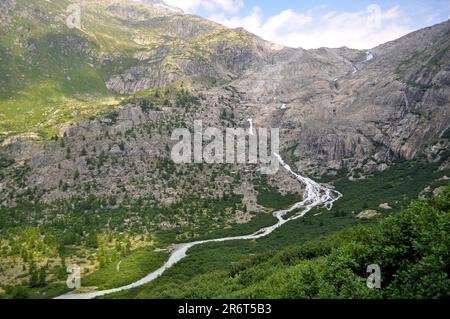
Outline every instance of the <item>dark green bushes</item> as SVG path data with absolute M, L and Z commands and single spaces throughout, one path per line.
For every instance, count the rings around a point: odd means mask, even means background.
M 375 223 L 353 227 L 332 235 L 300 245 L 245 257 L 227 266 L 225 262 L 238 253 L 229 245 L 196 247 L 191 253 L 195 258 L 188 258 L 168 271 L 166 275 L 152 283 L 134 291 L 124 292 L 112 297 L 170 298 L 364 298 L 450 298 L 449 266 L 450 262 L 450 187 L 441 195 L 432 197 L 425 200 L 412 202 L 407 208 Z M 381 268 L 381 289 L 369 289 L 366 284 L 366 269 L 369 264 L 378 264 Z M 245 250 L 251 250 L 253 244 L 248 242 L 235 242 L 233 246 L 239 246 L 243 251 L 241 256 L 245 256 Z M 196 262 L 199 258 L 203 260 L 200 269 L 196 268 Z M 214 264 L 208 254 L 214 254 Z

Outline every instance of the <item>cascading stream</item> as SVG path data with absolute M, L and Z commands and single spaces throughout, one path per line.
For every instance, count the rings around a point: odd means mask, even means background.
M 167 262 L 161 267 L 138 281 L 122 287 L 107 290 L 84 293 L 77 294 L 73 293 L 66 294 L 58 297 L 55 299 L 90 299 L 138 287 L 148 283 L 154 280 L 163 274 L 166 270 L 170 268 L 187 256 L 187 251 L 191 248 L 198 245 L 214 242 L 221 242 L 239 240 L 252 240 L 261 238 L 267 236 L 283 225 L 288 222 L 302 217 L 311 210 L 316 207 L 322 206 L 331 211 L 333 203 L 343 196 L 340 192 L 333 190 L 321 185 L 309 178 L 296 173 L 291 168 L 288 164 L 287 165 L 278 153 L 273 153 L 283 167 L 299 181 L 305 185 L 305 189 L 302 200 L 285 210 L 274 211 L 273 216 L 277 218 L 278 222 L 272 226 L 264 227 L 252 234 L 247 235 L 206 240 L 172 245 L 172 252 Z M 300 210 L 288 218 L 284 218 L 287 214 L 297 210 Z M 251 125 L 251 131 L 254 125 Z

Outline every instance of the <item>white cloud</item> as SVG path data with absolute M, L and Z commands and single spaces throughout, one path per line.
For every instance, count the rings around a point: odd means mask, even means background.
M 305 14 L 297 13 L 290 9 L 285 10 L 274 16 L 265 19 L 261 9 L 255 5 L 250 15 L 243 17 L 244 18 L 236 17 L 226 18 L 224 14 L 217 14 L 210 17 L 213 20 L 232 28 L 241 27 L 266 39 L 273 41 L 279 38 L 280 34 L 288 34 L 305 25 L 311 23 L 312 19 L 311 17 Z
M 270 41 L 293 47 L 313 48 L 324 47 L 339 47 L 344 46 L 361 49 L 367 49 L 400 37 L 412 31 L 408 26 L 409 18 L 402 13 L 398 5 L 384 11 L 376 5 L 371 5 L 365 10 L 350 12 L 328 12 L 321 14 L 317 13 L 318 10 L 310 10 L 305 13 L 296 12 L 290 9 L 283 11 L 276 15 L 265 18 L 262 11 L 259 7 L 254 7 L 249 15 L 242 17 L 235 16 L 227 17 L 224 13 L 211 15 L 209 18 L 232 28 L 242 27 Z
M 185 12 L 194 13 L 201 9 L 211 12 L 217 11 L 219 10 L 228 13 L 237 13 L 244 5 L 244 0 L 165 0 L 166 3 L 184 10 Z
M 218 22 L 231 28 L 243 27 L 249 31 L 255 33 L 255 34 L 260 32 L 264 21 L 263 22 L 264 17 L 262 11 L 259 7 L 254 7 L 250 15 L 240 18 L 242 17 L 235 16 L 230 18 L 226 18 L 224 13 L 210 15 L 210 19 Z

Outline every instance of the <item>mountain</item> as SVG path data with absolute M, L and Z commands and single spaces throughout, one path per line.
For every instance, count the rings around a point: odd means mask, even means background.
M 119 187 L 135 167 L 141 167 L 145 175 L 156 169 L 147 162 L 155 163 L 168 155 L 170 130 L 179 124 L 201 119 L 208 125 L 219 127 L 232 125 L 246 127 L 248 118 L 252 118 L 256 126 L 282 128 L 282 151 L 301 169 L 317 175 L 334 175 L 345 169 L 353 179 L 385 169 L 394 161 L 412 159 L 425 155 L 435 160 L 445 153 L 449 140 L 440 140 L 450 125 L 449 108 L 449 21 L 414 33 L 366 52 L 345 48 L 308 50 L 277 47 L 241 29 L 231 30 L 198 17 L 160 8 L 160 2 L 87 1 L 83 8 L 82 30 L 71 30 L 60 24 L 66 3 L 61 1 L 25 3 L 9 0 L 3 6 L 12 13 L 3 30 L 3 68 L 7 68 L 3 77 L 2 126 L 12 135 L 16 129 L 39 134 L 46 127 L 64 139 L 64 147 L 59 140 L 41 143 L 30 142 L 36 135 L 12 136 L 3 143 L 2 152 L 6 157 L 31 166 L 25 185 L 34 189 L 48 200 L 70 196 L 72 186 L 74 195 L 84 183 L 95 181 L 99 186 L 98 194 L 109 193 L 113 184 L 119 197 L 125 196 Z M 101 171 L 93 174 L 88 162 L 103 154 L 114 156 L 116 164 L 124 161 L 131 164 L 115 168 L 117 172 L 114 177 Z M 188 110 L 174 107 L 180 87 L 191 88 L 200 99 L 200 104 Z M 125 182 L 126 187 L 135 198 L 146 192 L 158 197 L 162 193 L 143 181 L 136 188 Z M 155 96 L 159 96 L 153 101 L 160 106 L 147 113 L 131 96 Z M 69 183 L 68 190 L 61 188 L 62 180 L 79 173 L 80 179 Z M 180 189 L 162 196 L 171 201 L 185 193 Z M 19 25 L 15 18 L 19 14 L 27 18 L 27 23 Z M 88 117 L 106 109 L 109 113 L 96 119 Z M 139 132 L 132 142 L 123 136 L 135 131 Z M 284 191 L 295 191 L 299 188 L 293 183 Z M 250 194 L 248 201 L 253 201 L 256 193 L 253 189 Z M 109 162 L 104 169 L 108 172 L 115 165 Z M 18 183 L 5 181 L 14 190 Z M 158 129 L 158 135 L 152 137 L 151 130 Z M 151 184 L 161 184 L 158 177 Z M 162 124 L 166 134 L 160 133 Z M 219 194 L 223 186 L 216 186 Z M 66 148 L 73 152 L 68 157 Z M 449 167 L 446 161 L 441 168 Z
M 123 96 L 152 87 L 164 87 L 172 83 L 183 81 L 190 85 L 216 83 L 223 83 L 239 76 L 254 64 L 269 60 L 272 45 L 242 30 L 231 30 L 196 16 L 183 14 L 176 10 L 172 10 L 161 1 L 118 1 L 114 0 L 84 1 L 81 10 L 81 30 L 70 28 L 65 21 L 76 12 L 69 1 L 61 0 L 46 1 L 42 0 L 32 1 L 8 0 L 2 2 L 0 41 L 1 72 L 5 75 L 0 79 L 1 122 L 0 134 L 4 136 L 33 131 L 47 138 L 56 133 L 55 126 L 64 122 L 82 119 L 118 105 Z
M 288 49 L 274 56 L 275 61 L 271 66 L 261 68 L 248 77 L 237 80 L 234 85 L 243 91 L 249 92 L 251 107 L 247 116 L 256 113 L 255 124 L 288 127 L 293 135 L 290 142 L 298 144 L 294 152 L 307 164 L 324 166 L 336 170 L 342 167 L 366 171 L 381 169 L 388 161 L 415 158 L 431 140 L 439 139 L 449 127 L 449 62 L 450 21 L 435 26 L 415 32 L 395 41 L 372 49 L 366 52 L 344 49 L 294 50 Z M 286 104 L 287 108 L 280 110 L 281 103 Z M 442 150 L 446 147 L 444 142 Z

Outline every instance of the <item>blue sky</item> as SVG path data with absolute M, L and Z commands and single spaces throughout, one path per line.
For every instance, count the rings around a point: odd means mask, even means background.
M 324 46 L 331 47 L 346 46 L 361 49 L 368 49 L 385 42 L 395 39 L 415 30 L 441 22 L 450 18 L 450 0 L 421 0 L 345 1 L 272 0 L 164 0 L 169 4 L 182 8 L 186 12 L 194 13 L 218 22 L 230 27 L 242 27 L 270 41 L 292 47 L 316 48 Z

